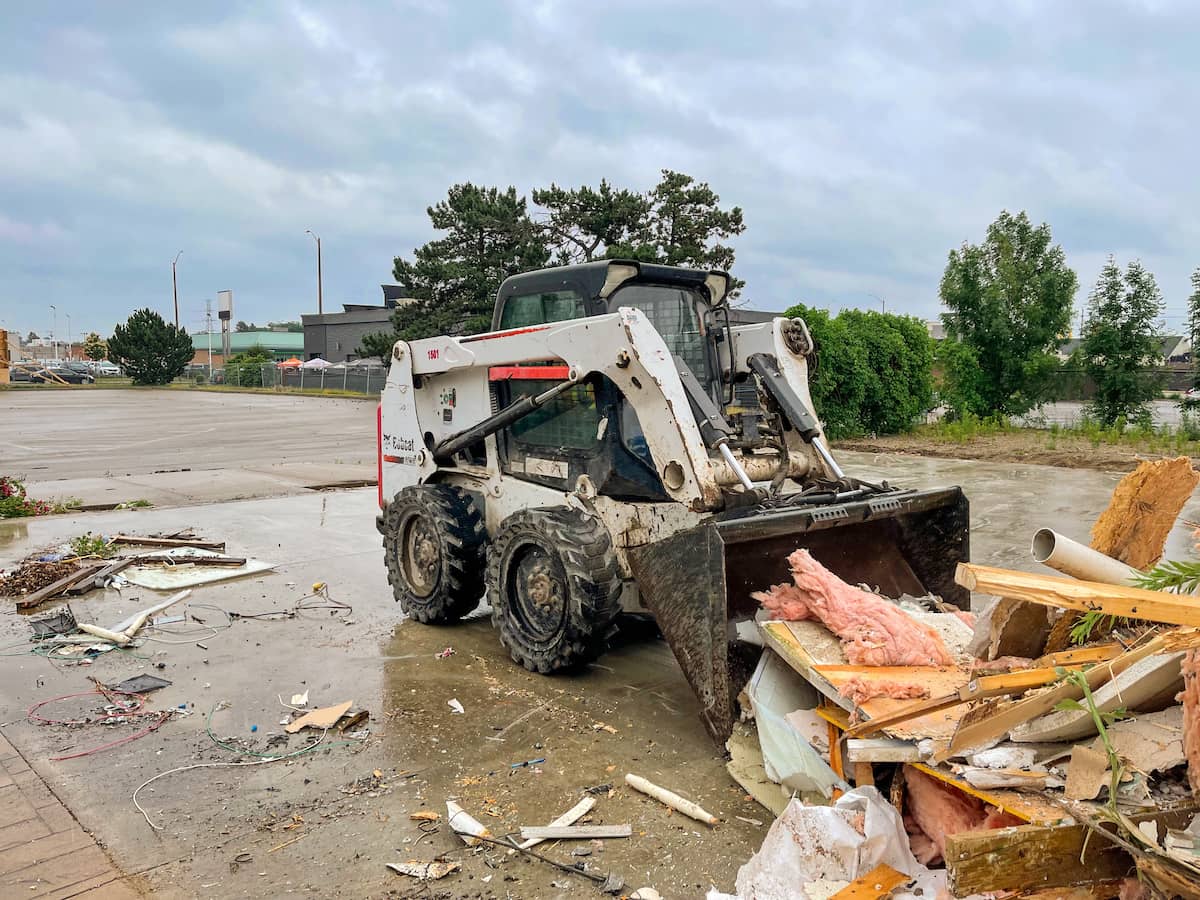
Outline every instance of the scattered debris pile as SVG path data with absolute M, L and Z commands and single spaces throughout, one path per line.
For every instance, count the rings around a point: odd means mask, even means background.
M 120 534 L 110 537 L 82 535 L 63 545 L 33 554 L 7 574 L 0 573 L 0 597 L 14 597 L 18 609 L 32 609 L 47 601 L 86 593 L 97 588 L 120 587 L 130 584 L 157 590 L 174 590 L 272 570 L 274 565 L 264 561 L 224 555 L 224 541 L 206 540 L 187 530 L 164 535 L 137 536 Z M 153 552 L 122 553 L 133 548 L 155 548 Z
M 976 619 L 939 610 L 936 597 L 925 603 L 893 600 L 840 580 L 803 549 L 788 557 L 794 582 L 761 591 L 757 634 L 738 633 L 766 648 L 741 700 L 746 720 L 728 741 L 730 774 L 777 817 L 760 851 L 739 872 L 736 895 L 744 900 L 807 897 L 957 896 L 1072 887 L 1084 896 L 1144 896 L 1200 897 L 1200 603 L 1193 596 L 1150 589 L 1172 525 L 1200 479 L 1187 459 L 1145 463 L 1119 484 L 1088 548 L 1044 528 L 1034 542 L 1034 557 L 1069 578 L 960 563 L 955 581 L 994 600 Z

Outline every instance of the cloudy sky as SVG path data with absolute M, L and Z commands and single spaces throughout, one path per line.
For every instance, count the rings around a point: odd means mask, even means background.
M 393 260 L 432 237 L 424 209 L 457 180 L 516 187 L 523 193 L 551 182 L 649 187 L 664 166 L 692 174 L 744 209 L 748 230 L 734 244 L 751 307 L 779 310 L 798 300 L 832 307 L 877 305 L 930 318 L 938 313 L 937 284 L 950 247 L 978 238 L 1003 207 L 1049 222 L 1080 277 L 1082 302 L 1106 254 L 1140 259 L 1157 275 L 1175 328 L 1200 251 L 1196 108 L 1200 6 L 1165 2 L 741 2 L 413 2 L 98 3 L 85 1 L 0 6 L 0 328 L 47 333 L 54 303 L 60 332 L 109 329 L 135 306 L 171 311 L 171 260 L 178 251 L 181 320 L 200 330 L 205 300 L 230 287 L 237 317 L 261 322 L 315 310 L 315 249 L 306 228 L 323 237 L 326 308 L 345 302 L 377 302 Z

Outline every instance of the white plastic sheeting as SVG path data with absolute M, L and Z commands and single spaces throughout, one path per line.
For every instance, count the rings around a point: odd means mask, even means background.
M 895 893 L 896 898 L 935 897 L 944 885 L 945 872 L 932 872 L 914 859 L 900 815 L 874 787 L 859 787 L 843 795 L 831 806 L 809 806 L 794 798 L 781 816 L 773 823 L 759 851 L 738 871 L 735 896 L 711 891 L 708 900 L 817 900 L 803 887 L 814 882 L 850 882 L 883 863 L 915 879 L 912 887 Z

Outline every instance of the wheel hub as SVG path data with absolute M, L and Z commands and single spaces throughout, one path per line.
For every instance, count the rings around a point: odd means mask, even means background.
M 554 637 L 560 629 L 565 613 L 565 588 L 552 557 L 539 547 L 529 547 L 521 556 L 513 574 L 512 583 L 515 610 L 529 636 L 539 640 L 548 640 Z
M 403 569 L 407 581 L 415 594 L 419 596 L 428 596 L 436 586 L 441 558 L 440 548 L 432 524 L 423 516 L 418 515 L 411 518 L 403 528 L 400 545 Z

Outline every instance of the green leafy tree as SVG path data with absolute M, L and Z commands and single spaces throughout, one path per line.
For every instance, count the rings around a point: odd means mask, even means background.
M 1024 211 L 1015 216 L 1005 211 L 989 226 L 984 243 L 952 250 L 940 286 L 940 297 L 948 312 L 942 315 L 948 342 L 960 342 L 964 347 L 942 353 L 945 400 L 959 413 L 1016 415 L 1028 411 L 1045 396 L 1057 362 L 1054 351 L 1069 330 L 1073 300 L 1077 287 L 1077 276 L 1066 264 L 1062 248 L 1054 244 L 1048 224 L 1033 227 Z
M 1193 386 L 1200 387 L 1200 371 L 1198 367 L 1200 348 L 1200 268 L 1196 268 L 1191 276 L 1192 291 L 1187 300 L 1187 323 L 1188 335 L 1191 345 L 1190 354 L 1193 371 Z
M 669 265 L 731 270 L 735 255 L 733 248 L 719 242 L 746 231 L 740 206 L 725 210 L 719 207 L 720 198 L 707 183 L 697 182 L 692 176 L 664 169 L 659 184 L 648 194 L 651 207 L 646 244 L 653 249 L 655 261 Z M 736 281 L 735 289 L 744 283 Z
M 564 265 L 620 256 L 639 258 L 653 255 L 651 249 L 642 246 L 651 207 L 649 198 L 635 192 L 615 189 L 603 178 L 597 189 L 586 186 L 571 190 L 553 184 L 547 189 L 534 190 L 531 195 L 533 202 L 547 211 L 547 217 L 541 226 L 547 242 L 553 251 L 553 262 Z
M 795 305 L 784 315 L 805 319 L 817 348 L 810 372 L 810 390 L 816 411 L 830 437 L 837 438 L 866 433 L 885 434 L 902 432 L 912 428 L 932 405 L 932 376 L 933 346 L 923 321 L 910 317 L 847 308 L 834 317 L 826 311 Z
M 193 357 L 192 340 L 185 330 L 169 324 L 156 312 L 148 308 L 135 311 L 123 325 L 117 325 L 108 343 L 109 358 L 120 365 L 131 378 L 135 385 L 162 385 L 182 374 Z
M 1090 295 L 1082 347 L 1085 370 L 1095 383 L 1096 393 L 1088 412 L 1108 427 L 1120 418 L 1149 420 L 1146 402 L 1160 396 L 1163 375 L 1155 369 L 1162 364 L 1160 325 L 1163 301 L 1153 276 L 1138 261 L 1129 262 L 1123 274 L 1111 255 Z
M 446 199 L 427 209 L 432 226 L 446 235 L 415 249 L 413 261 L 395 258 L 393 275 L 418 302 L 399 306 L 392 316 L 394 334 L 376 334 L 363 337 L 359 355 L 386 359 L 396 338 L 411 340 L 442 334 L 473 334 L 489 329 L 496 290 L 506 276 L 545 266 L 550 258 L 540 230 L 528 215 L 525 198 L 517 195 L 516 189 L 481 188 L 469 183 L 451 186 Z
M 264 386 L 264 368 L 274 365 L 274 358 L 270 351 L 257 344 L 252 346 L 242 353 L 230 357 L 224 364 L 224 379 L 226 384 L 245 387 Z
M 108 350 L 107 343 L 95 332 L 90 332 L 84 339 L 82 343 L 83 350 L 87 357 L 92 360 L 101 360 L 106 358 Z
M 235 325 L 235 332 L 240 333 L 244 333 L 256 330 L 256 328 L 252 323 L 248 323 L 242 320 L 238 320 Z

